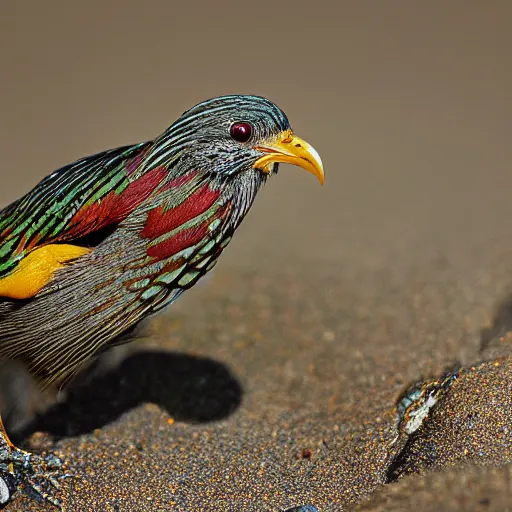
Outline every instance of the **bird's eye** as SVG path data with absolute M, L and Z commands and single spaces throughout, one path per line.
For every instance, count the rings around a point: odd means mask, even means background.
M 238 122 L 231 125 L 230 132 L 231 137 L 236 141 L 242 143 L 246 142 L 251 138 L 253 130 L 252 125 L 246 122 Z

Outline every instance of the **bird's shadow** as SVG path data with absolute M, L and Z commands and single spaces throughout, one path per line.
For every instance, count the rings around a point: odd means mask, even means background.
M 223 419 L 233 413 L 240 404 L 243 392 L 239 382 L 226 366 L 212 359 L 183 354 L 160 351 L 138 352 L 128 357 L 117 367 L 78 386 L 71 386 L 64 401 L 53 406 L 44 413 L 39 415 L 19 433 L 19 437 L 23 438 L 36 431 L 44 431 L 57 438 L 75 436 L 91 432 L 117 419 L 124 413 L 143 403 L 151 402 L 161 406 L 174 420 L 192 423 L 210 422 Z
M 496 306 L 491 326 L 482 328 L 480 331 L 480 353 L 482 353 L 494 343 L 497 340 L 504 336 L 508 333 L 512 331 L 512 293 L 508 293 Z

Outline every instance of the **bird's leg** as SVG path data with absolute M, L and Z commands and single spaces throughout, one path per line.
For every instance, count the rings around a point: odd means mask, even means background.
M 0 509 L 4 508 L 14 497 L 17 491 L 21 490 L 37 500 L 48 502 L 62 510 L 62 502 L 54 496 L 54 490 L 60 488 L 59 480 L 72 477 L 68 474 L 61 474 L 62 462 L 58 457 L 50 454 L 42 457 L 20 449 L 15 446 L 8 436 L 0 416 Z
M 0 463 L 6 464 L 8 471 L 12 474 L 14 474 L 14 465 L 20 463 L 24 464 L 30 460 L 30 456 L 31 454 L 23 450 L 17 448 L 10 439 L 4 427 L 2 419 L 0 414 Z
M 13 459 L 13 454 L 16 453 L 17 449 L 8 436 L 2 421 L 1 414 L 0 417 L 0 508 L 4 508 L 14 497 L 18 490 L 18 480 L 15 469 L 15 463 Z
M 8 447 L 11 451 L 16 448 L 15 447 L 8 436 L 4 426 L 3 423 L 1 415 L 0 416 L 0 435 L 2 435 L 3 439 Z

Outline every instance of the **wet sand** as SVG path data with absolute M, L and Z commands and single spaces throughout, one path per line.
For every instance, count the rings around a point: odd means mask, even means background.
M 511 411 L 512 275 L 510 105 L 512 78 L 508 57 L 511 39 L 507 21 L 511 8 L 505 1 L 469 8 L 462 2 L 442 7 L 358 8 L 348 2 L 333 7 L 304 5 L 299 13 L 276 5 L 267 21 L 257 56 L 246 60 L 243 46 L 235 49 L 237 69 L 221 58 L 213 80 L 204 80 L 206 42 L 213 41 L 210 52 L 221 55 L 233 37 L 263 29 L 246 6 L 221 22 L 222 35 L 207 33 L 209 14 L 204 10 L 200 27 L 184 30 L 193 11 L 184 8 L 177 20 L 169 6 L 156 14 L 131 8 L 114 13 L 93 3 L 81 12 L 54 7 L 42 13 L 35 4 L 29 15 L 11 6 L 0 23 L 0 48 L 16 48 L 16 53 L 0 50 L 8 76 L 3 97 L 0 146 L 7 182 L 0 192 L 0 203 L 11 201 L 52 170 L 87 153 L 151 137 L 196 100 L 234 90 L 268 95 L 285 109 L 297 133 L 317 147 L 327 170 L 323 189 L 307 174 L 285 166 L 264 190 L 213 274 L 150 324 L 147 336 L 121 353 L 120 362 L 69 393 L 65 400 L 40 417 L 22 446 L 50 450 L 60 455 L 77 478 L 64 482 L 61 495 L 70 511 L 188 510 L 279 511 L 311 503 L 321 511 L 358 510 L 505 510 L 510 495 Z M 435 402 L 413 433 L 402 421 L 397 408 L 407 389 L 440 379 L 447 372 L 457 372 L 454 381 L 426 404 Z M 184 56 L 161 48 L 191 34 L 195 37 Z M 294 59 L 275 61 L 276 38 L 285 46 L 295 43 Z M 34 503 L 22 497 L 7 510 L 40 510 Z M 153 27 L 145 41 L 133 37 L 141 25 Z M 77 24 L 95 27 L 96 37 L 75 32 Z

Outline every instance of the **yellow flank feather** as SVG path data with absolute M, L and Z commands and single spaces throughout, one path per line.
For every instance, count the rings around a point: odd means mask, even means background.
M 91 249 L 65 244 L 55 244 L 37 248 L 32 251 L 23 259 L 20 262 L 13 273 L 0 280 L 0 296 L 15 299 L 27 299 L 35 296 L 52 278 L 56 270 L 64 267 L 66 262 L 79 257 L 89 252 Z

